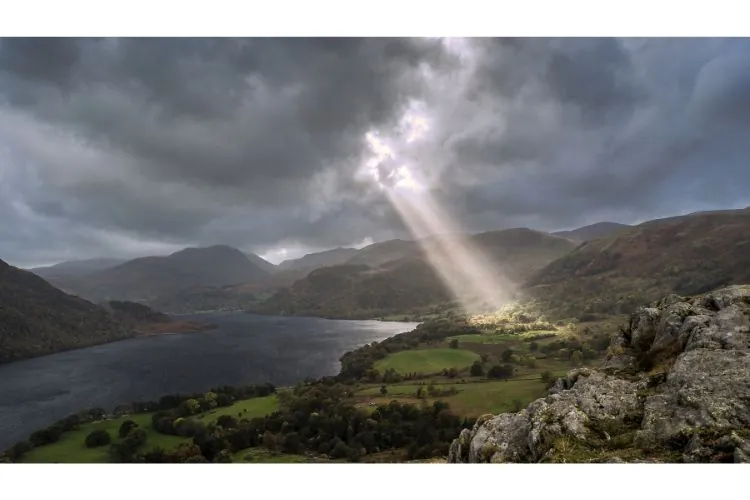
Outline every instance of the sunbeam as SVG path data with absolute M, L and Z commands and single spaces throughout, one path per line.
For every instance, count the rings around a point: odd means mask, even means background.
M 412 170 L 405 165 L 398 165 L 395 152 L 378 135 L 372 133 L 365 136 L 373 156 L 366 163 L 367 168 L 414 237 L 418 240 L 428 261 L 435 270 L 448 289 L 467 313 L 474 314 L 499 309 L 510 301 L 512 285 L 494 264 L 460 232 L 447 211 L 441 208 L 429 191 L 428 187 L 420 181 Z M 417 140 L 428 130 L 427 121 L 420 117 L 407 117 L 404 143 L 409 144 Z

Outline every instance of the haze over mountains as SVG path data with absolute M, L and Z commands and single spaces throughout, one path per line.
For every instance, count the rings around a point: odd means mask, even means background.
M 230 304 L 242 308 L 255 301 L 251 292 L 271 291 L 290 286 L 316 269 L 342 265 L 365 266 L 375 269 L 387 263 L 407 259 L 418 260 L 424 258 L 424 249 L 432 245 L 428 237 L 423 241 L 392 240 L 373 244 L 359 250 L 351 248 L 338 248 L 284 261 L 276 266 L 251 253 L 245 254 L 224 244 L 203 248 L 190 248 L 165 256 L 140 257 L 126 262 L 104 258 L 60 263 L 54 266 L 31 269 L 62 289 L 93 301 L 114 300 L 127 300 L 143 302 L 172 311 L 190 311 L 199 303 L 206 307 Z M 535 270 L 548 261 L 565 253 L 573 247 L 570 240 L 527 229 L 513 229 L 479 234 L 473 237 L 478 245 L 495 259 L 513 262 L 504 271 L 514 280 L 524 279 L 530 269 Z

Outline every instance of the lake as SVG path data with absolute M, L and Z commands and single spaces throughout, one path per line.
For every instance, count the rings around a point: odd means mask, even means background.
M 362 345 L 415 329 L 416 323 L 328 320 L 324 319 L 262 316 L 239 313 L 213 313 L 179 317 L 183 319 L 206 321 L 218 325 L 217 329 L 210 331 L 137 338 L 0 365 L 0 453 L 37 430 L 80 410 L 96 407 L 112 410 L 115 406 L 135 401 L 156 400 L 165 394 L 198 392 L 222 385 L 233 386 L 269 382 L 277 386 L 290 385 L 309 377 L 316 378 L 338 374 L 341 355 Z

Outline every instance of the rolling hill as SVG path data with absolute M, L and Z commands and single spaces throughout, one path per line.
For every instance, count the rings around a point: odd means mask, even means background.
M 401 258 L 418 256 L 422 253 L 418 242 L 409 240 L 394 239 L 383 242 L 374 243 L 363 248 L 345 262 L 346 264 L 357 265 L 365 265 L 371 267 L 376 267 L 387 262 L 396 260 Z
M 283 261 L 277 266 L 280 271 L 297 270 L 312 270 L 317 268 L 343 264 L 356 255 L 359 251 L 353 248 L 336 248 L 330 250 L 308 254 L 298 259 L 291 259 Z
M 265 314 L 320 316 L 334 318 L 367 318 L 407 313 L 452 302 L 453 298 L 449 293 L 430 264 L 424 259 L 420 243 L 392 240 L 366 247 L 346 264 L 317 269 L 287 288 L 278 292 L 253 310 Z M 524 280 L 550 262 L 572 250 L 576 245 L 567 239 L 528 229 L 512 229 L 478 234 L 470 238 L 505 275 L 515 280 Z M 434 243 L 427 239 L 421 243 L 427 248 Z M 387 256 L 396 258 L 381 263 Z M 359 261 L 370 262 L 374 264 L 352 263 Z
M 93 301 L 110 300 L 128 300 L 148 303 L 158 298 L 171 295 L 195 287 L 216 287 L 261 281 L 271 274 L 252 262 L 239 250 L 223 245 L 202 248 L 188 248 L 167 256 L 158 256 L 137 258 L 116 266 L 65 281 L 63 285 L 66 290 Z
M 543 307 L 557 315 L 606 314 L 630 312 L 636 305 L 647 303 L 665 294 L 672 293 L 687 295 L 702 293 L 726 285 L 750 282 L 750 208 L 739 210 L 703 212 L 651 221 L 618 231 L 611 236 L 590 241 L 581 245 L 569 254 L 552 262 L 529 279 L 524 290 L 528 296 L 539 300 Z
M 610 236 L 619 231 L 620 231 L 633 226 L 611 222 L 602 222 L 567 231 L 560 231 L 552 233 L 552 234 L 569 239 L 575 242 L 580 243 L 596 239 Z

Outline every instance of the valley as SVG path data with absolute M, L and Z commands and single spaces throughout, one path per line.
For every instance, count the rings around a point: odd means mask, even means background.
M 168 283 L 172 256 L 146 260 L 149 271 L 129 272 L 140 267 L 142 260 L 94 270 L 79 262 L 54 278 L 68 280 L 69 287 L 89 281 L 100 294 L 96 304 L 56 289 L 29 272 L 6 266 L 5 290 L 25 290 L 25 297 L 49 297 L 109 321 L 105 331 L 120 328 L 122 338 L 146 341 L 167 334 L 186 346 L 202 346 L 196 355 L 221 358 L 225 368 L 212 376 L 213 363 L 202 363 L 200 385 L 187 379 L 181 385 L 185 395 L 214 379 L 215 384 L 227 383 L 229 344 L 239 364 L 261 339 L 239 325 L 287 324 L 286 329 L 299 321 L 303 331 L 315 331 L 310 321 L 351 320 L 354 331 L 367 320 L 380 319 L 376 341 L 357 336 L 333 348 L 319 344 L 311 359 L 300 344 L 288 353 L 289 358 L 278 358 L 292 337 L 274 335 L 257 362 L 296 367 L 281 376 L 262 371 L 229 378 L 246 383 L 265 378 L 281 384 L 271 395 L 223 404 L 180 416 L 176 405 L 154 410 L 156 403 L 125 405 L 126 392 L 100 401 L 119 405 L 116 414 L 62 427 L 49 443 L 18 444 L 4 456 L 8 460 L 29 462 L 106 461 L 326 462 L 444 461 L 450 449 L 489 415 L 515 413 L 550 396 L 548 391 L 582 370 L 596 370 L 607 364 L 617 350 L 616 340 L 638 308 L 671 293 L 686 297 L 749 280 L 744 247 L 750 230 L 749 210 L 698 213 L 634 225 L 601 224 L 555 235 L 520 228 L 472 235 L 473 241 L 518 285 L 515 301 L 502 309 L 467 316 L 423 256 L 433 242 L 396 241 L 376 243 L 362 249 L 339 249 L 275 267 L 223 246 L 190 249 L 188 269 L 225 253 L 256 270 L 253 279 L 218 268 L 213 278 L 208 265 L 199 274 Z M 125 436 L 107 447 L 87 447 L 83 441 L 96 430 L 115 436 L 115 428 L 132 418 L 144 432 L 131 444 Z M 170 392 L 168 385 L 146 387 L 151 376 L 128 374 L 127 379 L 140 380 L 139 397 L 158 397 Z M 319 414 L 359 430 L 348 433 L 314 423 Z M 102 276 L 129 276 L 122 296 Z M 164 360 L 155 344 L 136 349 L 137 355 Z M 393 337 L 399 321 L 413 321 L 420 325 Z M 188 418 L 190 430 L 176 431 L 177 420 Z M 169 424 L 157 424 L 158 414 L 169 412 Z M 181 348 L 171 342 L 162 347 L 175 355 Z M 658 460 L 680 460 L 665 450 Z M 460 460 L 462 451 L 450 451 L 450 460 Z M 160 281 L 159 289 L 148 284 L 153 277 Z M 122 343 L 110 355 L 122 356 Z M 305 356 L 311 370 L 303 377 Z M 640 457 L 632 442 L 626 448 Z M 18 308 L 39 300 L 17 302 Z M 417 421 L 427 434 L 417 432 Z M 177 263 L 186 258 L 177 252 Z

